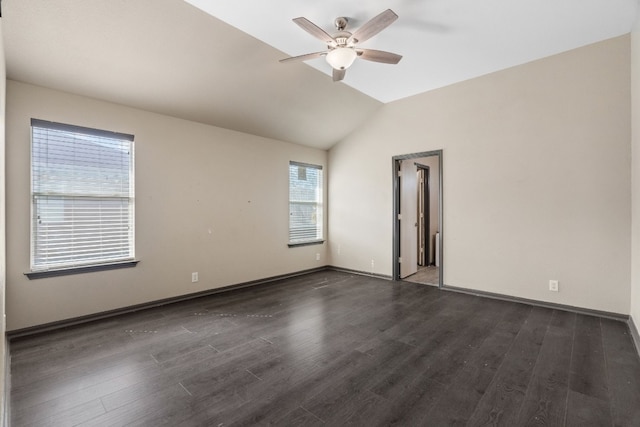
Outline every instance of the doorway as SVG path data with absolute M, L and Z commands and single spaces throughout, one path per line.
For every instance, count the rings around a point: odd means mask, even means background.
M 442 176 L 442 150 L 395 156 L 393 158 L 393 192 L 394 196 L 393 211 L 393 279 L 442 287 L 443 281 L 442 194 L 443 183 Z

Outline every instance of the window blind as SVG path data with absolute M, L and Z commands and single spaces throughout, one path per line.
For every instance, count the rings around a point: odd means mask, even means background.
M 129 260 L 134 258 L 133 136 L 124 134 L 32 119 L 31 125 L 32 129 L 32 222 L 31 267 L 32 271 L 81 266 Z
M 323 240 L 323 217 L 322 194 L 323 175 L 322 166 L 312 165 L 290 161 L 289 169 L 289 243 L 296 244 Z

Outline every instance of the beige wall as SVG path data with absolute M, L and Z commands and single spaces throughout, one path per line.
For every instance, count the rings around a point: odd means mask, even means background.
M 326 166 L 326 152 L 177 119 L 16 82 L 10 80 L 7 85 L 7 207 L 7 301 L 8 329 L 13 330 L 147 302 L 326 265 L 325 245 L 288 248 L 288 161 L 293 160 Z M 30 121 L 32 117 L 46 120 L 135 134 L 136 256 L 141 262 L 134 268 L 35 280 L 28 280 L 23 274 L 29 270 L 30 193 Z M 199 271 L 199 283 L 191 284 L 191 272 Z
M 330 258 L 332 265 L 359 270 L 370 270 L 370 260 L 375 259 L 375 273 L 392 274 L 392 156 L 443 149 L 444 247 L 444 283 L 449 285 L 628 315 L 630 287 L 630 103 L 629 36 L 624 36 L 385 105 L 367 124 L 330 150 L 329 220 Z M 548 292 L 549 278 L 561 281 L 559 293 Z
M 2 23 L 0 19 L 0 391 L 0 425 L 9 425 L 4 413 L 5 405 L 5 392 L 9 391 L 4 389 L 7 372 L 5 370 L 8 353 L 6 348 L 5 335 L 6 325 L 5 304 L 6 262 L 5 233 L 5 109 L 6 77 L 4 47 L 2 31 Z
M 631 36 L 631 78 L 632 100 L 632 204 L 633 225 L 632 240 L 632 275 L 631 294 L 630 298 L 631 302 L 631 315 L 637 328 L 640 328 L 640 15 Z

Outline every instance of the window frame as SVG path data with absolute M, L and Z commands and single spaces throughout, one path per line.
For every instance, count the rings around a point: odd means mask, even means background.
M 29 279 L 33 279 L 114 269 L 134 267 L 139 261 L 135 259 L 135 155 L 134 136 L 127 134 L 73 125 L 31 118 L 30 131 L 30 222 L 29 246 L 30 254 L 30 270 L 25 274 Z M 37 161 L 34 150 L 34 132 L 36 128 L 56 131 L 69 132 L 84 135 L 90 138 L 106 138 L 128 143 L 128 191 L 125 196 L 118 196 L 96 193 L 87 198 L 95 201 L 111 199 L 120 201 L 128 204 L 128 220 L 127 243 L 122 245 L 122 249 L 127 249 L 127 255 L 120 257 L 112 257 L 81 260 L 73 260 L 52 264 L 41 264 L 36 262 L 36 235 L 37 231 L 36 220 L 38 197 L 48 197 L 80 201 L 85 196 L 68 192 L 63 192 L 52 196 L 36 191 L 36 179 L 34 175 L 34 169 Z
M 288 247 L 296 247 L 323 244 L 325 240 L 325 231 L 324 220 L 325 216 L 324 205 L 324 173 L 323 166 L 319 165 L 294 161 L 289 161 L 288 168 L 288 210 L 289 214 L 288 227 Z M 293 166 L 319 170 L 319 175 L 316 188 L 316 199 L 313 203 L 320 218 L 316 220 L 316 237 L 312 239 L 298 240 L 291 240 L 292 222 L 292 212 L 291 205 L 296 201 L 292 201 L 292 191 L 291 168 Z M 297 201 L 299 202 L 309 203 L 313 202 L 306 201 Z

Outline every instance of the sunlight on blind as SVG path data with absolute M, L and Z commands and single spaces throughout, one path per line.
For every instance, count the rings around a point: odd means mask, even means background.
M 309 165 L 294 162 L 290 162 L 289 171 L 289 243 L 301 243 L 321 240 L 323 237 L 323 226 L 322 189 L 323 175 L 321 166 Z
M 96 264 L 134 259 L 133 204 L 133 136 L 32 119 L 32 251 L 31 267 L 33 271 Z

